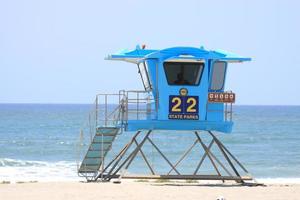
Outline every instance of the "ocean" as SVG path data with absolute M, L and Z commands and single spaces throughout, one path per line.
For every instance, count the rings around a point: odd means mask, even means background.
M 80 140 L 80 128 L 91 110 L 91 105 L 75 104 L 0 104 L 0 181 L 52 181 L 85 180 L 77 176 L 77 165 L 81 158 L 78 152 Z M 234 112 L 233 119 L 235 123 L 232 134 L 217 133 L 218 137 L 223 143 L 243 164 L 254 177 L 260 180 L 288 181 L 292 182 L 300 180 L 300 106 L 234 106 Z M 178 133 L 170 134 L 158 134 L 154 133 L 153 140 L 159 140 L 163 151 L 174 156 L 178 154 L 181 146 L 187 146 L 193 142 L 192 135 Z M 116 149 L 128 142 L 133 133 L 119 135 L 114 145 Z M 142 160 L 137 158 L 136 164 L 129 168 L 129 172 L 139 172 L 143 169 Z M 151 157 L 152 166 L 161 166 L 161 161 L 154 152 Z M 149 154 L 154 150 L 147 146 L 144 151 Z M 188 171 L 190 166 L 187 161 L 184 169 Z M 191 162 L 200 159 L 197 157 L 191 157 Z M 85 142 L 83 148 L 87 148 L 89 143 Z

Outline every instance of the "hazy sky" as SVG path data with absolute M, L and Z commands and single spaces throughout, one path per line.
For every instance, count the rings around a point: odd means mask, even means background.
M 204 0 L 193 0 L 175 1 L 153 0 L 149 1 L 127 0 L 120 1 L 112 0 L 102 1 L 78 0 L 0 0 L 0 103 L 88 103 L 92 102 L 96 93 L 100 92 L 117 91 L 121 89 L 142 89 L 142 85 L 135 65 L 120 62 L 104 61 L 106 55 L 124 48 L 135 48 L 136 44 L 147 44 L 148 48 L 160 49 L 175 46 L 199 46 L 203 45 L 208 49 L 222 49 L 254 58 L 252 62 L 241 64 L 231 64 L 228 71 L 228 76 L 226 87 L 237 93 L 237 104 L 300 105 L 300 1 L 228 0 L 224 1 Z

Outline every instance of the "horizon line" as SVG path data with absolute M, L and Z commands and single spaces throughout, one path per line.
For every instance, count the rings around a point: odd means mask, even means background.
M 59 102 L 51 103 L 39 102 L 35 102 L 27 103 L 29 102 L 17 103 L 16 102 L 10 103 L 4 102 L 0 102 L 0 105 L 9 104 L 13 104 L 18 105 L 16 104 L 23 105 L 41 105 L 91 105 L 95 103 L 71 103 Z M 300 104 L 233 104 L 233 106 L 300 106 Z

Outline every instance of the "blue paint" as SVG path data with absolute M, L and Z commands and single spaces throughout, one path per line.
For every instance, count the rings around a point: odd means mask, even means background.
M 138 46 L 133 51 L 123 50 L 115 54 L 108 56 L 107 59 L 112 60 L 120 60 L 138 64 L 143 62 L 147 65 L 149 78 L 152 86 L 152 90 L 148 92 L 159 102 L 154 102 L 151 106 L 156 112 L 147 118 L 147 120 L 128 120 L 128 129 L 133 131 L 143 129 L 174 130 L 213 130 L 228 133 L 232 131 L 233 122 L 229 121 L 224 118 L 224 103 L 209 103 L 207 99 L 209 92 L 224 92 L 224 87 L 226 76 L 227 66 L 229 62 L 238 62 L 249 61 L 252 59 L 220 50 L 208 51 L 202 47 L 198 48 L 192 47 L 176 47 L 159 50 L 142 49 Z M 202 71 L 199 84 L 191 85 L 169 85 L 164 67 L 164 62 L 199 62 L 204 63 L 204 67 Z M 212 81 L 214 62 L 225 62 L 224 80 L 223 87 L 218 90 L 211 90 L 210 87 Z M 191 110 L 197 109 L 195 113 L 191 113 L 187 112 L 187 108 L 193 102 L 185 102 L 190 97 L 194 97 L 196 100 L 195 106 Z M 172 98 L 180 96 L 181 102 L 176 113 L 171 110 L 177 102 L 172 102 Z M 188 89 L 188 95 L 184 97 L 179 93 L 182 88 Z M 193 114 L 197 119 L 193 118 L 192 120 L 187 120 L 188 117 L 192 117 Z
M 132 120 L 128 122 L 128 131 L 145 130 L 178 130 L 197 131 L 202 130 L 213 131 L 217 131 L 226 133 L 230 133 L 232 130 L 233 122 L 227 122 L 221 121 L 223 122 L 212 121 L 190 120 Z

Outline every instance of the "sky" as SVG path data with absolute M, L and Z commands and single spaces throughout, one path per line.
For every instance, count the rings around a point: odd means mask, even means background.
M 147 48 L 160 49 L 176 46 L 189 46 L 198 47 L 203 46 L 207 49 L 221 49 L 233 52 L 253 59 L 253 61 L 241 64 L 229 64 L 226 88 L 235 92 L 238 105 L 300 105 L 300 11 L 300 1 L 295 1 L 228 0 L 224 1 L 208 0 L 187 0 L 183 1 L 153 0 L 149 1 L 137 0 L 109 0 L 105 1 L 95 0 L 8 0 L 0 0 L 0 103 L 92 103 L 96 93 L 117 92 L 121 89 L 143 89 L 136 66 L 128 63 L 104 60 L 104 57 L 121 49 L 134 49 L 137 44 L 146 44 Z

